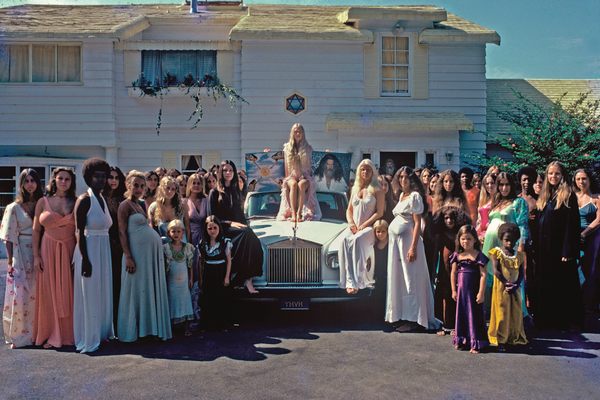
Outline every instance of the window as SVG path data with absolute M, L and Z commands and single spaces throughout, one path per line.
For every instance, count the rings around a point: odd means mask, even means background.
M 9 44 L 0 46 L 0 83 L 46 83 L 81 82 L 81 47 L 77 45 L 55 44 Z
M 428 169 L 429 168 L 435 167 L 435 153 L 429 152 L 425 152 L 425 165 Z
M 409 95 L 409 41 L 408 37 L 392 36 L 383 36 L 381 50 L 381 89 L 382 95 Z
M 190 175 L 194 173 L 200 168 L 202 167 L 202 155 L 181 155 L 181 172 L 186 175 Z
M 182 83 L 186 77 L 191 74 L 195 81 L 203 78 L 206 74 L 216 76 L 216 56 L 217 52 L 212 50 L 177 51 L 142 50 L 142 71 L 146 79 L 152 83 L 158 80 L 163 84 L 170 86 L 176 86 Z

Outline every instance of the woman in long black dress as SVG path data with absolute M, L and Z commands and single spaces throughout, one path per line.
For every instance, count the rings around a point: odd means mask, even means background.
M 242 201 L 243 197 L 238 184 L 239 180 L 235 164 L 229 160 L 221 162 L 218 172 L 218 183 L 217 188 L 211 190 L 209 196 L 208 215 L 216 215 L 221 222 L 224 230 L 225 236 L 231 239 L 233 244 L 232 255 L 232 273 L 234 286 L 244 285 L 250 294 L 258 293 L 252 282 L 252 278 L 262 275 L 263 253 L 260 241 L 248 225 L 244 214 Z
M 576 328 L 581 326 L 583 314 L 580 283 L 577 268 L 577 259 L 579 255 L 579 240 L 580 233 L 578 205 L 576 195 L 571 191 L 565 169 L 560 162 L 554 161 L 549 164 L 546 170 L 544 182 L 537 203 L 537 207 L 540 213 L 539 221 L 536 281 L 536 287 L 538 294 L 535 306 L 535 321 L 537 326 L 548 328 Z
M 111 166 L 109 175 L 107 178 L 107 183 L 103 193 L 106 199 L 108 208 L 113 222 L 109 230 L 109 235 L 111 252 L 112 268 L 113 298 L 113 320 L 115 333 L 117 331 L 118 309 L 119 302 L 121 275 L 121 265 L 123 253 L 119 237 L 118 210 L 119 204 L 125 199 L 124 194 L 126 190 L 125 181 L 125 177 L 121 170 L 117 167 Z

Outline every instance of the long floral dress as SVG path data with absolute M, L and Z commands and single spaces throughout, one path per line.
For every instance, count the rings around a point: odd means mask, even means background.
M 189 279 L 188 270 L 191 269 L 194 259 L 195 247 L 187 243 L 183 243 L 181 251 L 174 251 L 171 243 L 163 244 L 163 248 L 165 259 L 165 264 L 167 271 L 167 288 L 171 323 L 176 324 L 194 319 L 194 311 L 192 305 L 192 298 L 189 286 Z
M 71 267 L 76 242 L 75 235 L 75 221 L 73 212 L 64 216 L 52 210 L 47 198 L 43 197 L 45 207 L 39 218 L 40 223 L 44 228 L 41 244 L 41 257 L 43 264 L 43 271 L 36 271 L 37 276 L 36 289 L 36 314 L 34 326 L 34 336 L 36 345 L 48 344 L 54 347 L 74 344 L 73 321 L 73 281 Z
M 11 278 L 7 273 L 3 313 L 3 326 L 5 342 L 16 347 L 27 346 L 33 344 L 33 322 L 35 314 L 35 298 L 36 276 L 33 266 L 32 237 L 32 219 L 18 203 L 11 203 L 6 207 L 0 229 L 0 239 L 13 243 L 13 264 L 14 272 Z
M 438 329 L 442 324 L 434 317 L 434 301 L 424 249 L 423 242 L 420 235 L 417 240 L 416 260 L 409 262 L 407 254 L 412 241 L 414 224 L 413 214 L 419 215 L 423 212 L 424 206 L 421 196 L 416 192 L 412 192 L 409 196 L 399 201 L 393 211 L 395 218 L 389 228 L 387 296 L 385 322 L 395 322 L 401 320 L 415 322 L 427 329 Z

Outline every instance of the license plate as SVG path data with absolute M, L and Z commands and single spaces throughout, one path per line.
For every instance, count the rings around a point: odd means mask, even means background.
M 310 308 L 310 299 L 302 298 L 300 299 L 285 299 L 280 301 L 280 310 L 309 310 Z

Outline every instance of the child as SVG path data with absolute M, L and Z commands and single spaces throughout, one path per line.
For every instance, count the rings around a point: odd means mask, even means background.
M 218 217 L 211 215 L 206 218 L 204 229 L 204 235 L 199 245 L 201 261 L 203 265 L 202 294 L 202 303 L 203 317 L 205 325 L 210 328 L 226 328 L 229 323 L 229 291 L 231 268 L 231 251 L 232 245 L 230 240 L 224 237 L 222 227 Z
M 521 293 L 520 286 L 524 277 L 524 263 L 525 257 L 523 252 L 513 250 L 520 237 L 519 227 L 513 223 L 505 223 L 498 228 L 498 235 L 502 244 L 502 248 L 496 247 L 490 250 L 489 254 L 493 265 L 494 278 L 492 293 L 490 322 L 488 332 L 490 344 L 498 347 L 498 351 L 505 351 L 504 345 L 528 344 L 524 330 Z
M 450 262 L 452 266 L 450 280 L 451 278 L 452 299 L 457 302 L 455 328 L 455 334 L 453 338 L 453 345 L 457 350 L 464 346 L 470 346 L 470 353 L 476 354 L 488 344 L 482 304 L 484 300 L 485 290 L 487 257 L 480 252 L 481 245 L 478 239 L 476 230 L 470 225 L 465 225 L 460 228 L 456 237 L 456 251 L 450 256 Z
M 193 309 L 190 289 L 193 284 L 193 271 L 192 267 L 194 258 L 194 246 L 190 244 L 182 242 L 185 229 L 183 222 L 179 219 L 175 219 L 170 222 L 167 227 L 167 232 L 171 241 L 163 245 L 167 275 L 167 286 L 171 321 L 173 325 L 180 324 L 185 322 L 185 336 L 191 336 L 189 321 L 194 320 L 194 313 Z
M 386 296 L 387 278 L 388 241 L 388 224 L 384 218 L 376 221 L 373 225 L 376 241 L 374 245 L 374 271 L 369 271 L 369 274 L 374 276 L 375 281 L 374 302 L 378 313 L 385 309 Z
M 443 328 L 437 332 L 438 335 L 443 336 L 451 332 L 455 327 L 456 307 L 456 302 L 453 300 L 450 280 L 451 270 L 450 256 L 456 251 L 456 237 L 460 228 L 465 225 L 470 224 L 470 220 L 468 216 L 462 209 L 452 206 L 443 206 L 434 216 L 432 221 L 436 256 L 437 274 L 434 295 L 434 299 L 435 317 L 443 321 Z

